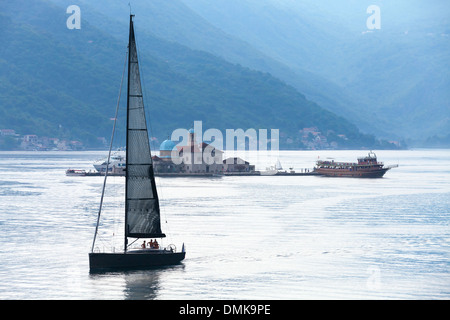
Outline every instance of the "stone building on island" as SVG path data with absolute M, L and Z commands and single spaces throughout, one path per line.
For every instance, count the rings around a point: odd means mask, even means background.
M 195 134 L 193 129 L 189 129 L 188 142 L 185 146 L 176 145 L 174 141 L 168 139 L 162 142 L 160 146 L 160 152 L 159 156 L 154 156 L 153 161 L 155 172 L 159 174 L 163 173 L 174 174 L 178 173 L 189 174 L 219 174 L 237 172 L 246 172 L 250 173 L 255 171 L 255 166 L 239 158 L 223 159 L 224 152 L 205 142 L 197 143 Z

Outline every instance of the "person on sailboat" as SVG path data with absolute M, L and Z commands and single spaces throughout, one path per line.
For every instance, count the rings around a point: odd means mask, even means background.
M 149 248 L 153 248 L 153 240 L 151 239 L 149 243 L 148 241 L 148 244 Z
M 143 249 L 147 248 L 146 247 L 145 239 L 141 245 L 141 248 Z

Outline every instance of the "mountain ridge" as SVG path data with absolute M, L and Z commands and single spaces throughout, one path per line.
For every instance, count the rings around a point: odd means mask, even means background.
M 10 128 L 11 120 L 17 115 L 24 119 L 23 128 L 35 132 L 20 132 L 80 139 L 93 146 L 98 136 L 109 136 L 112 124 L 110 119 L 115 105 L 126 46 L 128 27 L 121 31 L 122 36 L 114 37 L 101 31 L 86 20 L 82 20 L 81 30 L 68 30 L 65 26 L 65 8 L 45 1 L 33 0 L 5 4 L 2 14 L 4 46 L 0 52 L 0 75 L 5 80 L 0 89 L 0 128 Z M 298 131 L 306 127 L 315 126 L 326 135 L 333 132 L 330 136 L 339 141 L 340 147 L 381 147 L 380 143 L 374 136 L 361 134 L 355 125 L 309 101 L 294 88 L 266 73 L 228 62 L 209 53 L 190 49 L 179 44 L 158 38 L 150 33 L 138 33 L 138 42 L 154 44 L 155 50 L 162 50 L 158 56 L 141 45 L 140 50 L 142 73 L 144 80 L 147 110 L 151 109 L 153 133 L 160 140 L 166 138 L 168 133 L 176 128 L 190 126 L 194 120 L 205 120 L 207 126 L 221 129 L 236 128 L 280 128 L 281 148 L 303 148 Z M 119 142 L 123 137 L 124 127 L 118 129 Z M 336 138 L 339 133 L 347 136 L 348 140 Z M 25 100 L 17 102 L 17 96 Z M 123 117 L 123 110 L 119 117 Z
M 360 118 L 373 119 L 378 134 L 391 136 L 403 136 L 410 139 L 420 139 L 425 136 L 437 134 L 444 135 L 450 133 L 450 78 L 448 72 L 442 72 L 450 67 L 450 46 L 448 41 L 450 26 L 447 16 L 450 9 L 448 2 L 435 0 L 425 4 L 419 0 L 390 2 L 382 1 L 376 5 L 381 9 L 381 28 L 377 30 L 367 30 L 366 21 L 370 15 L 365 11 L 374 2 L 353 0 L 345 1 L 326 0 L 322 1 L 266 0 L 259 1 L 247 0 L 218 0 L 213 3 L 203 0 L 181 0 L 187 5 L 220 29 L 253 45 L 267 55 L 280 58 L 292 68 L 309 68 L 311 72 L 323 76 L 343 89 L 356 104 L 352 104 L 353 112 L 359 112 L 355 119 Z M 328 110 L 339 112 L 333 106 L 327 105 Z

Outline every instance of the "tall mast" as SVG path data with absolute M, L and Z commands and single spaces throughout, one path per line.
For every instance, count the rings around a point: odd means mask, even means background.
M 132 20 L 134 16 L 130 11 L 129 41 L 128 44 L 128 66 L 127 89 L 127 119 L 126 124 L 127 122 L 126 131 L 126 168 L 128 168 L 129 155 L 128 154 L 129 149 L 128 147 L 128 143 L 129 135 L 128 137 L 129 121 L 128 122 L 129 114 L 129 110 L 130 98 L 129 100 L 130 92 L 130 72 L 131 56 L 130 51 L 133 32 L 133 22 Z M 125 227 L 124 234 L 124 250 L 126 253 L 128 243 L 127 232 L 127 228 L 128 224 L 127 221 L 128 201 L 126 201 L 127 193 L 128 170 L 125 170 L 125 220 L 124 229 Z M 131 12 L 131 6 L 130 9 Z

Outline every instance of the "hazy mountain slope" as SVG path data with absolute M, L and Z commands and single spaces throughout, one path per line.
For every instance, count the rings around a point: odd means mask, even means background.
M 3 80 L 0 89 L 0 126 L 17 130 L 21 134 L 31 133 L 63 136 L 82 139 L 86 142 L 94 143 L 97 136 L 109 137 L 116 101 L 127 41 L 128 26 L 124 25 L 115 37 L 101 31 L 84 19 L 80 30 L 68 30 L 65 23 L 68 16 L 64 8 L 42 0 L 28 0 L 2 4 L 2 34 L 3 46 L 0 52 L 0 76 Z M 146 50 L 140 45 L 141 71 L 143 78 L 147 108 L 150 113 L 153 134 L 162 140 L 175 129 L 189 127 L 194 120 L 203 120 L 205 127 L 222 129 L 273 128 L 279 129 L 283 139 L 280 143 L 282 147 L 298 147 L 298 130 L 304 127 L 316 126 L 323 132 L 332 131 L 346 135 L 350 140 L 341 142 L 343 147 L 380 146 L 373 137 L 360 134 L 355 126 L 344 119 L 324 110 L 291 87 L 267 73 L 257 72 L 225 61 L 205 52 L 198 51 L 154 37 L 150 33 L 140 32 L 142 19 L 136 18 L 138 41 L 149 45 L 154 51 Z M 286 143 L 289 136 L 294 143 Z M 124 126 L 118 128 L 120 135 Z M 100 23 L 108 23 L 107 19 Z
M 450 32 L 448 16 L 450 9 L 450 2 L 437 0 L 427 2 L 419 1 L 372 1 L 342 0 L 306 1 L 284 0 L 219 0 L 212 2 L 204 0 L 182 0 L 191 8 L 220 29 L 249 43 L 262 52 L 280 61 L 294 69 L 308 70 L 333 82 L 359 103 L 360 114 L 366 113 L 384 129 L 396 134 L 415 138 L 436 133 L 445 133 L 450 131 L 448 94 L 450 86 L 448 71 L 450 46 L 448 39 Z M 372 3 L 381 7 L 381 30 L 368 30 L 365 23 L 369 15 L 366 10 Z
M 355 123 L 366 132 L 382 132 L 376 127 L 375 114 L 371 115 L 370 122 L 367 118 L 367 111 L 361 111 L 361 103 L 346 93 L 345 89 L 317 74 L 298 67 L 295 70 L 282 62 L 277 57 L 273 58 L 258 50 L 247 42 L 225 32 L 203 18 L 179 0 L 166 1 L 162 0 L 134 0 L 132 4 L 132 9 L 141 20 L 140 30 L 141 34 L 149 33 L 163 39 L 182 44 L 192 49 L 206 51 L 233 63 L 237 63 L 249 68 L 269 73 L 291 85 L 308 98 L 321 106 L 336 113 Z M 79 0 L 83 17 L 100 29 L 112 35 L 120 34 L 120 29 L 127 23 L 128 1 L 122 1 L 96 0 L 98 1 Z M 158 51 L 144 41 L 140 45 L 144 49 L 152 50 L 153 54 L 158 55 Z M 71 0 L 53 0 L 58 3 L 71 4 Z M 104 16 L 111 20 L 107 24 L 104 21 Z M 225 12 L 220 11 L 219 15 L 226 15 Z M 103 18 L 99 18 L 100 13 Z
M 17 129 L 21 134 L 58 135 L 63 137 L 76 135 L 83 139 L 87 135 L 94 135 L 110 126 L 109 120 L 100 113 L 102 107 L 115 100 L 108 97 L 115 91 L 111 83 L 106 85 L 102 78 L 115 76 L 116 72 L 97 64 L 79 51 L 88 50 L 91 45 L 97 47 L 95 43 L 96 37 L 91 38 L 94 43 L 89 43 L 72 38 L 63 42 L 58 37 L 63 38 L 67 29 L 57 28 L 59 32 L 52 32 L 51 23 L 45 22 L 41 24 L 39 19 L 21 14 L 27 10 L 18 11 L 15 15 L 8 15 L 8 8 L 2 5 L 2 10 L 7 9 L 1 14 L 0 25 L 2 44 L 0 52 L 0 71 L 1 83 L 0 108 L 3 115 L 0 119 L 0 127 Z M 34 7 L 32 2 L 26 2 L 37 15 L 41 9 L 40 2 Z M 44 12 L 48 14 L 56 13 L 56 8 L 48 7 Z M 60 23 L 66 23 L 61 18 Z

